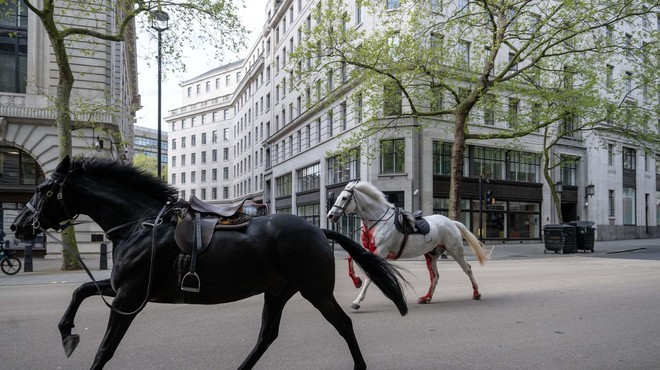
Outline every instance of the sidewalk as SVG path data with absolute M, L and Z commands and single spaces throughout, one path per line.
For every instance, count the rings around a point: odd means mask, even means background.
M 544 254 L 545 246 L 543 242 L 495 242 L 491 241 L 484 244 L 489 248 L 494 247 L 491 259 L 530 258 L 537 258 L 557 256 L 555 253 Z M 597 241 L 594 244 L 594 253 L 581 251 L 577 252 L 578 255 L 596 256 L 605 254 L 609 254 L 628 251 L 642 248 L 649 249 L 656 249 L 660 250 L 660 239 L 631 239 L 631 240 Z M 29 274 L 79 273 L 86 275 L 85 270 L 75 271 L 62 271 L 61 266 L 62 262 L 61 259 L 52 259 L 40 257 L 35 257 L 33 260 L 33 272 L 26 273 L 23 269 L 18 275 Z M 100 269 L 100 263 L 98 258 L 86 258 L 82 260 L 92 272 L 97 271 L 105 271 Z M 349 255 L 342 249 L 338 246 L 335 250 L 335 257 L 338 259 L 344 259 Z M 109 255 L 107 270 L 108 274 L 112 268 L 112 261 Z M 466 258 L 470 260 L 474 257 L 470 251 L 466 250 Z M 418 258 L 423 259 L 423 255 Z

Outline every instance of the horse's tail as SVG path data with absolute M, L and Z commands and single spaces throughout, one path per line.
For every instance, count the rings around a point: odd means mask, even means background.
M 480 264 L 482 265 L 491 257 L 492 249 L 488 250 L 478 239 L 475 235 L 466 228 L 462 223 L 458 221 L 454 221 L 454 223 L 459 229 L 461 233 L 463 238 L 467 241 L 471 248 L 474 254 L 477 258 Z
M 322 229 L 326 237 L 340 244 L 342 248 L 346 250 L 357 264 L 360 266 L 372 282 L 376 284 L 386 297 L 393 301 L 402 316 L 407 314 L 408 308 L 402 286 L 400 280 L 405 280 L 395 266 L 390 263 L 383 258 L 372 253 L 348 237 L 338 232 L 326 229 Z

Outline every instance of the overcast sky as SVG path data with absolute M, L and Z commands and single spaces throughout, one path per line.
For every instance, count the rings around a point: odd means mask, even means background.
M 145 37 L 138 37 L 138 81 L 141 97 L 142 109 L 137 112 L 137 125 L 157 129 L 157 86 L 158 76 L 156 60 L 156 55 L 146 56 L 152 60 L 147 63 L 140 47 L 141 42 L 156 42 Z M 206 58 L 201 58 L 197 55 L 191 55 L 185 62 L 187 66 L 187 72 L 168 76 L 162 81 L 162 119 L 168 116 L 168 111 L 181 106 L 181 91 L 179 85 L 181 81 L 194 77 L 223 64 Z M 268 0 L 245 0 L 246 7 L 241 13 L 243 23 L 251 32 L 247 45 L 248 49 L 254 44 L 258 35 L 257 30 L 261 31 L 265 18 L 265 7 Z M 228 57 L 224 62 L 228 63 L 246 56 L 247 48 L 243 53 L 232 58 Z M 167 126 L 163 120 L 162 125 L 162 131 L 168 131 Z

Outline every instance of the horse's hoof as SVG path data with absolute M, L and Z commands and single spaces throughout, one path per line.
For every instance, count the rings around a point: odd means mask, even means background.
M 360 305 L 358 304 L 353 303 L 352 305 L 351 303 L 351 308 L 356 310 L 360 309 Z
M 474 294 L 473 297 L 474 300 L 480 300 L 481 298 L 481 294 Z
M 71 357 L 70 356 L 74 351 L 79 343 L 81 337 L 77 334 L 72 334 L 74 335 L 70 335 L 63 339 L 63 346 L 67 357 Z
M 431 298 L 427 297 L 420 297 L 417 302 L 419 304 L 427 304 L 431 302 Z
M 357 278 L 355 282 L 354 283 L 356 289 L 362 288 L 361 287 L 363 283 L 361 278 Z

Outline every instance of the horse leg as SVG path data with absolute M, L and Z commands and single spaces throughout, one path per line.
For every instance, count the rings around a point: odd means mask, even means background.
M 250 353 L 240 366 L 239 369 L 252 369 L 256 363 L 267 349 L 278 336 L 280 323 L 283 309 L 288 300 L 297 292 L 289 286 L 277 295 L 271 293 L 267 291 L 264 295 L 264 304 L 262 314 L 262 323 L 257 343 Z
M 97 282 L 97 284 L 90 282 L 85 283 L 80 286 L 73 292 L 71 301 L 59 323 L 58 328 L 61 334 L 62 342 L 67 358 L 71 355 L 79 343 L 80 337 L 78 334 L 72 334 L 72 328 L 75 327 L 74 322 L 75 316 L 80 306 L 85 299 L 91 296 L 99 294 L 99 289 L 102 295 L 113 297 L 116 295 L 111 286 L 109 278 Z
M 356 310 L 360 308 L 360 304 L 365 298 L 366 293 L 368 288 L 371 283 L 371 280 L 367 277 L 365 280 L 364 284 L 358 296 L 355 301 L 351 304 L 351 308 Z
M 424 255 L 426 262 L 427 268 L 429 272 L 430 280 L 430 285 L 427 294 L 419 298 L 417 303 L 420 304 L 430 303 L 432 299 L 433 295 L 439 279 L 439 275 L 437 267 L 437 260 L 439 255 L 434 249 L 434 251 L 427 253 Z
M 478 286 L 471 269 L 471 266 L 465 259 L 463 251 L 462 243 L 458 245 L 458 248 L 447 248 L 447 252 L 453 257 L 470 279 L 472 285 L 473 291 L 473 299 L 478 300 L 482 297 L 478 289 Z
M 97 351 L 94 362 L 90 369 L 102 369 L 107 362 L 112 358 L 120 342 L 126 333 L 133 320 L 137 316 L 137 312 L 128 314 L 122 314 L 114 310 L 127 311 L 133 311 L 137 308 L 139 303 L 135 303 L 133 299 L 125 298 L 129 295 L 118 294 L 112 303 L 113 309 L 110 313 L 107 329 L 103 339 Z M 143 290 L 137 289 L 138 293 Z M 141 296 L 141 294 L 136 295 Z
M 362 285 L 362 281 L 360 277 L 356 276 L 352 258 L 350 255 L 347 259 L 348 263 L 348 273 L 355 287 L 359 289 Z
M 332 294 L 321 296 L 316 291 L 313 296 L 301 291 L 301 295 L 308 300 L 319 310 L 329 323 L 331 323 L 348 344 L 354 363 L 354 370 L 362 370 L 366 369 L 366 363 L 361 353 L 353 328 L 351 319 L 348 316 L 341 308 Z M 370 282 L 367 279 L 367 284 Z

